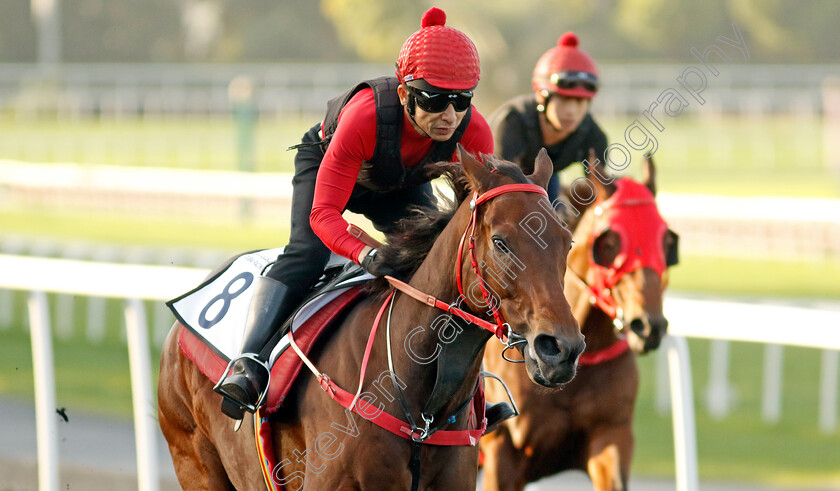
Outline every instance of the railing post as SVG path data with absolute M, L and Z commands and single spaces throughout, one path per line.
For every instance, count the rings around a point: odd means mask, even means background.
M 780 419 L 782 400 L 783 355 L 783 346 L 778 344 L 765 344 L 764 372 L 763 389 L 762 414 L 763 420 L 768 423 L 778 423 Z
M 688 346 L 684 337 L 669 335 L 666 337 L 671 389 L 672 407 L 677 491 L 697 491 L 699 487 L 697 458 L 696 435 L 696 427 L 694 409 L 693 389 Z
M 821 368 L 820 396 L 819 415 L 819 427 L 821 432 L 825 434 L 831 434 L 837 429 L 837 409 L 838 387 L 838 360 L 840 352 L 833 350 L 823 350 Z
M 29 293 L 28 303 L 35 389 L 36 423 L 39 491 L 58 491 L 59 476 L 58 471 L 57 421 L 55 399 L 54 365 L 52 343 L 46 293 L 39 291 L 33 291 Z
M 138 484 L 138 491 L 157 491 L 159 485 L 156 449 L 156 407 L 152 392 L 150 357 L 146 317 L 143 301 L 136 299 L 127 299 L 125 306 L 125 320 L 128 344 L 131 375 L 133 410 L 136 443 Z
M 656 393 L 655 397 L 657 410 L 658 414 L 663 415 L 669 414 L 671 410 L 671 403 L 670 394 L 668 362 L 666 350 L 656 350 L 656 368 L 655 387 Z
M 729 365 L 729 341 L 724 339 L 712 339 L 710 347 L 710 379 L 707 388 L 707 405 L 709 413 L 714 419 L 721 419 L 727 415 L 731 408 L 731 398 L 733 391 L 728 379 Z

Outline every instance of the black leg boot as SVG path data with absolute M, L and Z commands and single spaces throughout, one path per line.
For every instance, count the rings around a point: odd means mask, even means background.
M 270 277 L 262 276 L 257 278 L 254 293 L 250 303 L 243 340 L 239 353 L 248 356 L 236 359 L 228 375 L 223 381 L 217 392 L 223 395 L 222 409 L 225 414 L 235 419 L 241 419 L 244 410 L 253 411 L 257 405 L 261 394 L 265 391 L 268 381 L 267 361 L 260 354 L 266 344 L 297 306 L 296 297 L 286 285 Z

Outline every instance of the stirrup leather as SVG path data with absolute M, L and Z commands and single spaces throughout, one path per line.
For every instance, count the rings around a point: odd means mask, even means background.
M 257 355 L 252 353 L 244 353 L 231 359 L 221 377 L 214 387 L 213 390 L 221 395 L 228 400 L 237 404 L 240 408 L 249 412 L 254 413 L 263 403 L 266 397 L 271 381 L 271 372 L 267 363 L 259 359 Z M 229 375 L 234 363 L 241 359 L 248 359 L 255 362 L 266 371 L 267 377 L 267 381 L 264 388 L 260 393 L 256 404 L 242 404 L 227 391 L 223 387 L 223 385 Z

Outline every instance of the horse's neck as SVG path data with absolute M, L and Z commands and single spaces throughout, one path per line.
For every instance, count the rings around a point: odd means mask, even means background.
M 434 389 L 439 355 L 433 358 L 433 354 L 445 348 L 466 352 L 474 346 L 460 346 L 477 341 L 475 336 L 457 335 L 448 346 L 440 339 L 442 329 L 452 329 L 451 315 L 399 293 L 392 314 L 392 353 L 394 361 L 394 372 L 412 388 L 405 393 L 410 405 L 415 411 L 423 408 Z M 462 206 L 435 242 L 426 258 L 412 278 L 409 285 L 444 302 L 455 302 L 459 295 L 455 274 L 458 244 L 469 217 L 469 210 Z M 442 413 L 451 412 L 472 394 L 479 374 L 481 356 L 483 349 L 483 342 L 481 350 L 465 371 L 460 387 L 451 394 L 451 401 L 443 406 Z M 467 326 L 463 329 L 481 329 L 475 326 Z M 394 344 L 393 340 L 406 340 L 402 343 Z M 459 308 L 467 309 L 462 303 Z
M 581 326 L 581 331 L 585 338 L 587 351 L 597 351 L 608 347 L 615 343 L 618 339 L 612 318 L 600 309 L 593 306 L 589 310 L 585 318 L 578 319 Z

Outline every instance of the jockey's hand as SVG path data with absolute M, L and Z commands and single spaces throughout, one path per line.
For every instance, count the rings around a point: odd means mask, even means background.
M 380 277 L 387 275 L 394 277 L 398 277 L 398 271 L 394 268 L 385 262 L 383 257 L 378 254 L 378 249 L 372 249 L 365 256 L 360 265 L 369 273 L 375 276 Z

